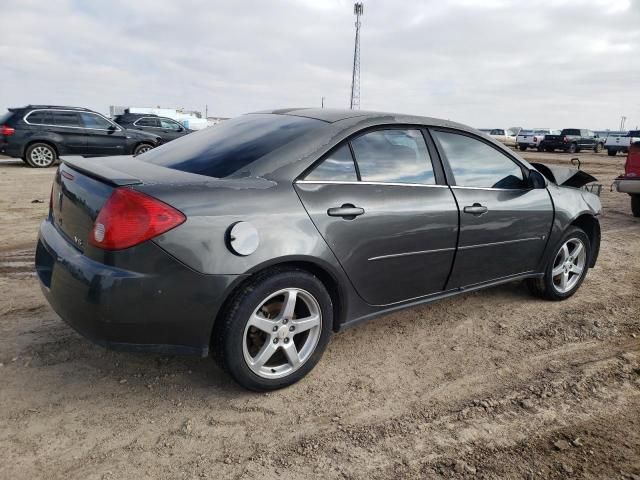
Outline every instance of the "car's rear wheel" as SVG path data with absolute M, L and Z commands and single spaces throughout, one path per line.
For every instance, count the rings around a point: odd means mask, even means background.
M 631 196 L 631 206 L 632 212 L 634 217 L 640 217 L 640 195 L 636 194 L 635 194 Z
M 519 149 L 522 151 L 526 151 L 527 150 L 527 146 L 525 145 L 519 145 Z
M 154 148 L 153 147 L 152 145 L 146 143 L 142 143 L 142 144 L 137 145 L 133 153 L 134 156 L 137 156 L 150 150 Z
M 618 152 L 614 149 L 607 149 L 607 154 L 610 156 L 615 156 L 617 153 Z
M 57 158 L 57 154 L 54 148 L 47 144 L 43 143 L 35 143 L 30 145 L 27 149 L 25 156 L 26 163 L 30 166 L 36 168 L 45 168 L 54 164 Z
M 562 300 L 571 296 L 577 291 L 584 279 L 588 270 L 590 255 L 590 240 L 583 230 L 572 226 L 565 234 L 559 243 L 551 260 L 545 269 L 544 276 L 540 278 L 528 279 L 527 284 L 532 293 L 537 296 L 550 300 Z
M 240 288 L 235 294 L 214 329 L 213 348 L 216 361 L 224 369 L 243 387 L 257 391 L 268 391 L 288 386 L 303 378 L 321 358 L 331 335 L 333 318 L 332 300 L 322 282 L 312 274 L 298 269 L 275 269 L 258 275 Z

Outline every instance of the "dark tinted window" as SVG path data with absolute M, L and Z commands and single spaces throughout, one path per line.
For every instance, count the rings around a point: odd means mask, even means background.
M 45 124 L 51 125 L 53 121 L 51 112 L 45 111 L 35 111 L 28 115 L 27 120 L 28 124 L 29 123 L 38 125 Z
M 371 132 L 354 139 L 351 143 L 362 181 L 371 181 L 397 183 L 411 183 L 434 184 L 435 180 L 431 160 L 422 133 L 418 130 L 391 129 Z
M 81 125 L 79 115 L 75 112 L 71 112 L 56 111 L 52 112 L 54 125 L 63 126 L 79 127 L 83 125 Z
M 640 137 L 640 130 L 633 130 L 628 133 L 629 138 L 630 137 Z
M 113 125 L 104 118 L 98 115 L 91 113 L 86 113 L 82 112 L 84 113 L 80 113 L 83 123 L 86 128 L 99 129 L 109 129 Z
M 147 117 L 143 117 L 135 122 L 135 125 L 138 126 L 145 127 L 143 126 L 150 127 L 158 127 L 160 126 L 159 122 L 157 118 Z
M 311 173 L 306 176 L 305 180 L 326 181 L 357 181 L 357 176 L 353 159 L 348 145 L 344 145 L 335 151 L 321 162 Z
M 578 129 L 563 129 L 561 133 L 563 135 L 567 135 L 580 136 L 580 130 Z
M 253 162 L 317 128 L 322 127 L 326 123 L 313 119 L 286 115 L 264 114 L 251 114 L 239 117 L 179 138 L 159 147 L 140 155 L 137 159 L 178 170 L 220 178 L 239 173 Z
M 505 131 L 502 129 L 493 129 L 492 131 L 491 129 L 490 135 L 505 135 Z
M 523 176 L 521 168 L 512 160 L 502 153 L 481 141 L 464 135 L 445 132 L 433 131 L 434 135 L 443 149 L 454 176 L 457 186 L 492 188 L 523 188 Z

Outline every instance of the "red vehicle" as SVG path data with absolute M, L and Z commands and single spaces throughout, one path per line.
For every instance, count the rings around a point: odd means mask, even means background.
M 628 193 L 631 197 L 631 204 L 632 212 L 635 217 L 640 217 L 640 142 L 635 142 L 630 145 L 625 166 L 625 173 L 617 178 L 614 182 L 617 192 Z

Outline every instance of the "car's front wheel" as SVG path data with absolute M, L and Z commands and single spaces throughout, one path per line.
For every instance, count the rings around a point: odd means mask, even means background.
M 323 284 L 317 277 L 305 271 L 297 269 L 275 269 L 260 274 L 241 287 L 231 300 L 222 317 L 216 323 L 212 340 L 215 359 L 241 386 L 256 391 L 268 391 L 288 386 L 303 378 L 321 358 L 331 335 L 333 318 L 333 307 L 331 298 Z
M 152 145 L 146 143 L 142 143 L 142 144 L 137 145 L 133 153 L 134 156 L 137 156 L 150 150 L 154 148 L 153 147 Z
M 36 168 L 45 168 L 54 164 L 57 158 L 57 154 L 54 148 L 45 143 L 35 143 L 30 145 L 27 149 L 25 156 L 26 163 L 30 166 Z
M 562 300 L 571 296 L 577 291 L 584 279 L 588 270 L 590 255 L 590 240 L 583 230 L 572 226 L 565 234 L 545 270 L 543 278 L 527 279 L 527 284 L 530 290 L 534 295 L 550 300 Z
M 601 143 L 597 143 L 594 149 L 595 153 L 600 153 L 603 149 L 603 144 Z

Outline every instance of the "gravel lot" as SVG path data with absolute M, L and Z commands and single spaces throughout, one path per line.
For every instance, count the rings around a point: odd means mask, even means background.
M 304 381 L 283 391 L 267 394 L 248 393 L 235 386 L 210 360 L 114 352 L 92 345 L 64 324 L 43 301 L 33 269 L 33 255 L 38 223 L 46 214 L 53 169 L 39 170 L 24 167 L 21 161 L 0 160 L 0 479 L 254 478 L 575 478 L 640 479 L 640 220 L 631 216 L 628 196 L 609 192 L 610 181 L 622 171 L 623 157 L 579 153 L 584 168 L 603 182 L 603 240 L 599 262 L 574 297 L 558 304 L 532 299 L 519 282 L 393 314 L 335 335 L 321 363 Z M 527 153 L 528 159 L 567 164 L 570 155 Z

